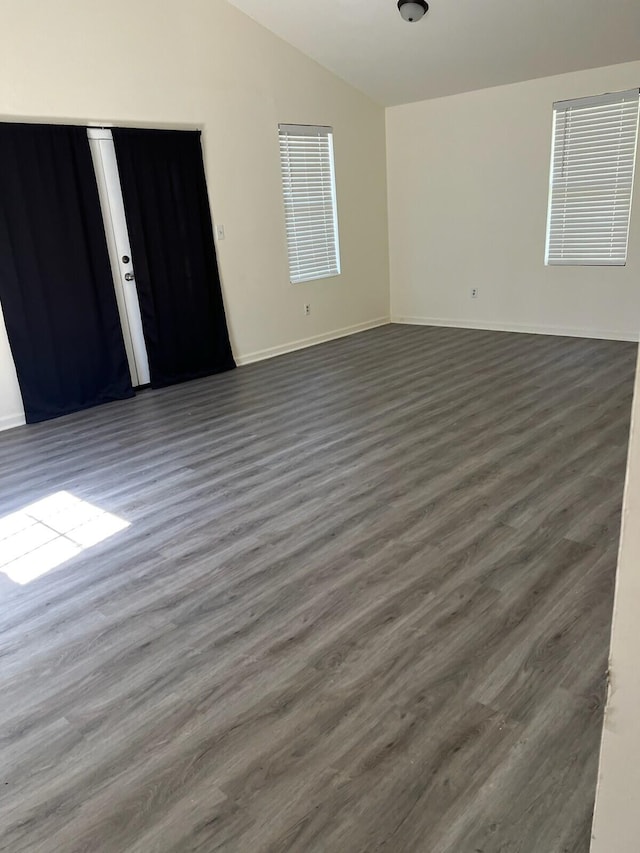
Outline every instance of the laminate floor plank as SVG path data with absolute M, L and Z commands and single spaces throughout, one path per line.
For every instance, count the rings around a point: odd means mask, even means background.
M 0 435 L 0 556 L 52 535 L 45 530 L 10 540 L 10 526 L 25 524 L 24 507 L 64 491 L 129 525 L 25 584 L 11 581 L 11 565 L 0 567 L 0 850 L 9 853 L 215 853 L 372 853 L 587 853 L 595 790 L 636 347 L 627 343 L 426 327 L 388 326 L 211 377 Z

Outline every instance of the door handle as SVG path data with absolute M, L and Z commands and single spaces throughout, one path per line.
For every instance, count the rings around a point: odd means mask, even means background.
M 135 277 L 133 272 L 127 272 L 124 277 L 126 281 L 130 281 L 134 280 L 134 276 Z

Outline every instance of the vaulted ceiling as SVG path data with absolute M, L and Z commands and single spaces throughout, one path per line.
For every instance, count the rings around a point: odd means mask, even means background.
M 229 0 L 232 4 L 354 86 L 382 104 L 392 105 L 556 74 L 640 59 L 640 0 L 430 0 L 430 10 L 421 22 L 410 24 L 403 21 L 393 0 Z

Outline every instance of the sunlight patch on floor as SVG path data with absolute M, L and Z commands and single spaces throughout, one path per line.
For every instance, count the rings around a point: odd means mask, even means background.
M 16 583 L 24 585 L 50 571 L 84 550 L 129 527 L 128 522 L 64 491 L 60 491 L 30 505 L 19 511 L 0 518 L 0 570 Z

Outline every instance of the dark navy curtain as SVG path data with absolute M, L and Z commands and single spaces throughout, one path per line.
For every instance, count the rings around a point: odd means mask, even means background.
M 96 182 L 86 129 L 78 127 L 0 123 L 0 299 L 28 422 L 37 422 L 133 395 L 116 300 Z
M 199 132 L 112 128 L 122 189 L 143 326 L 149 361 L 152 387 L 161 387 L 235 368 L 228 334 L 218 269 Z

